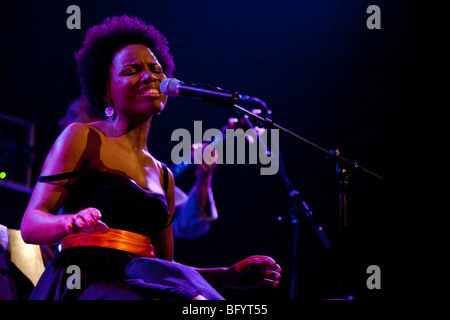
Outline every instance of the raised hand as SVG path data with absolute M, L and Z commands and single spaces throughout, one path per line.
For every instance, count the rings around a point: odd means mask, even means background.
M 254 255 L 247 258 L 242 261 L 235 264 L 231 267 L 234 271 L 235 275 L 231 285 L 236 288 L 270 287 L 277 287 L 281 278 L 282 269 L 271 257 L 258 255 Z
M 67 216 L 67 222 L 65 226 L 66 230 L 69 234 L 73 234 L 81 232 L 88 233 L 93 233 L 99 231 L 105 233 L 109 231 L 109 227 L 104 223 L 100 220 L 101 214 L 99 210 L 95 208 L 90 207 L 82 210 L 75 214 Z

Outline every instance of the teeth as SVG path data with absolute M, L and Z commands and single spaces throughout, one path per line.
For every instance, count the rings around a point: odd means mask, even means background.
M 142 91 L 141 94 L 159 94 L 159 90 L 157 89 L 147 89 L 149 90 Z

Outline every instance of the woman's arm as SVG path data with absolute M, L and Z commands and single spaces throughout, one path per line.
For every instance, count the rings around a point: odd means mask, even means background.
M 43 182 L 37 182 L 23 217 L 21 225 L 21 232 L 24 242 L 38 244 L 51 244 L 69 234 L 79 232 L 83 229 L 87 229 L 91 228 L 98 223 L 101 216 L 97 209 L 91 208 L 85 209 L 75 215 L 56 215 L 67 197 L 68 191 L 64 184 L 70 183 L 74 183 L 75 179 L 67 179 L 59 181 L 42 183 Z M 46 159 L 40 175 L 45 176 L 81 170 L 88 158 L 89 150 L 92 146 L 88 146 L 88 137 L 91 133 L 91 129 L 87 125 L 78 123 L 71 125 L 64 130 L 55 142 Z M 107 227 L 101 221 L 98 226 L 104 231 Z
M 195 268 L 212 286 L 217 288 L 224 287 L 241 288 L 264 287 L 275 287 L 279 285 L 282 269 L 273 259 L 267 256 L 257 255 L 247 258 L 227 268 Z
M 159 234 L 151 239 L 153 245 L 155 249 L 155 256 L 158 258 L 170 261 L 173 261 L 173 253 L 174 249 L 173 244 L 173 239 L 172 224 L 162 230 Z M 168 173 L 168 186 L 167 190 L 166 199 L 170 215 L 169 222 L 172 218 L 174 213 L 175 203 L 175 184 L 173 175 L 171 171 L 167 167 Z

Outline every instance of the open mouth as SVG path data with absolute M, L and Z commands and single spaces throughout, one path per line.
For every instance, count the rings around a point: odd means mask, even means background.
M 138 94 L 142 95 L 153 96 L 159 96 L 161 92 L 160 93 L 159 89 L 151 87 L 144 87 L 139 90 Z

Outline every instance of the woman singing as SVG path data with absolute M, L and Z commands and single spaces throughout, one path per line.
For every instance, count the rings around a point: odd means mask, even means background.
M 226 268 L 197 269 L 174 262 L 172 228 L 174 205 L 174 179 L 167 167 L 152 156 L 146 145 L 152 117 L 164 109 L 168 98 L 159 91 L 161 81 L 174 72 L 174 65 L 165 37 L 151 25 L 125 15 L 106 19 L 103 24 L 89 28 L 81 49 L 77 54 L 78 72 L 83 92 L 91 104 L 105 111 L 109 119 L 90 123 L 74 123 L 67 127 L 56 140 L 46 159 L 22 221 L 21 230 L 23 239 L 28 243 L 49 244 L 60 241 L 62 250 L 47 267 L 32 294 L 30 299 L 224 299 L 213 287 L 278 286 L 281 269 L 272 258 L 265 256 L 253 256 Z M 70 277 L 74 266 L 80 271 L 79 285 L 74 287 Z

